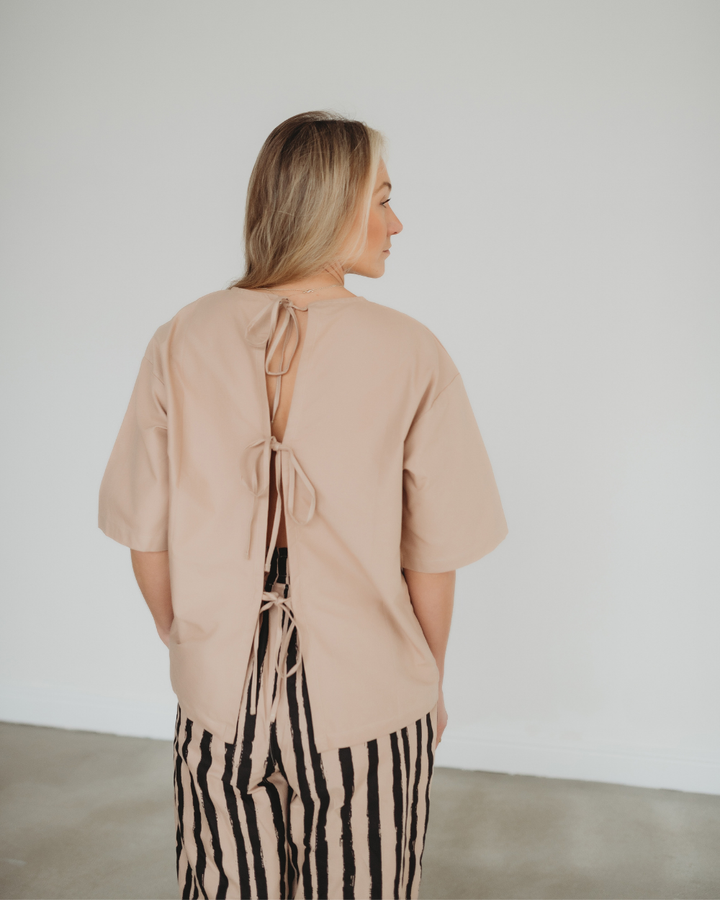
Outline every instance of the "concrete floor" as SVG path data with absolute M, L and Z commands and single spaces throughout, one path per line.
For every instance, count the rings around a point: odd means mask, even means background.
M 666 898 L 720 898 L 720 797 L 595 783 L 435 768 L 420 897 L 428 900 L 479 898 L 593 898 L 659 900 Z M 178 898 L 174 867 L 173 798 L 170 742 L 0 723 L 0 896 L 5 900 L 83 898 L 116 900 Z

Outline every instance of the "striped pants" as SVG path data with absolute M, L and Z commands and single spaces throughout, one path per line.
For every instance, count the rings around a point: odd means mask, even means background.
M 248 667 L 235 742 L 226 744 L 188 719 L 178 706 L 174 745 L 174 780 L 178 883 L 182 898 L 411 898 L 418 898 L 437 734 L 437 707 L 406 727 L 362 744 L 319 753 L 315 747 L 308 691 L 303 665 L 283 679 L 274 667 L 288 615 L 282 604 L 273 604 L 259 614 L 256 685 L 251 677 L 252 657 Z M 276 548 L 265 588 L 288 596 L 287 548 Z M 297 660 L 297 630 L 290 631 L 285 671 L 291 671 Z M 276 701 L 275 717 L 269 714 Z

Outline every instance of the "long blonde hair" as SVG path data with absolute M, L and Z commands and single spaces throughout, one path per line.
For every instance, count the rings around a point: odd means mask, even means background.
M 360 256 L 365 243 L 370 203 L 378 167 L 384 148 L 384 137 L 363 122 L 349 119 L 328 111 L 312 111 L 293 116 L 276 127 L 267 138 L 253 167 L 247 193 L 244 233 L 246 270 L 244 276 L 229 286 L 250 289 L 287 283 L 313 275 L 330 262 L 345 264 Z M 347 248 L 355 225 L 358 234 Z M 344 246 L 346 259 L 340 259 Z

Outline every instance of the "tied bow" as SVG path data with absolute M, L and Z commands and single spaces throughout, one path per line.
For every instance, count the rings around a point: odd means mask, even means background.
M 256 702 L 258 666 L 259 631 L 262 612 L 272 606 L 276 606 L 288 614 L 283 623 L 281 634 L 281 642 L 276 661 L 276 671 L 281 678 L 286 678 L 297 671 L 302 661 L 301 651 L 299 641 L 297 645 L 297 660 L 291 669 L 287 670 L 287 652 L 291 638 L 293 629 L 297 629 L 297 624 L 288 598 L 283 597 L 275 591 L 263 591 L 263 602 L 259 610 L 258 623 L 255 630 L 251 683 L 251 714 L 255 716 L 257 707 Z M 279 684 L 271 707 L 270 722 L 274 721 L 280 695 L 280 688 Z M 280 668 L 281 661 L 285 661 L 285 672 Z
M 258 473 L 258 459 L 262 459 L 262 472 L 269 470 L 269 455 L 272 450 L 277 450 L 275 464 L 275 480 L 277 491 L 277 499 L 272 536 L 265 564 L 265 572 L 269 571 L 274 547 L 279 527 L 279 518 L 281 499 L 281 486 L 287 512 L 294 522 L 301 526 L 307 524 L 314 515 L 316 503 L 315 489 L 300 465 L 291 447 L 278 441 L 274 436 L 260 438 L 247 446 L 243 453 L 243 473 L 240 478 L 253 494 L 253 507 L 251 516 L 246 558 L 250 557 L 250 549 L 254 522 L 259 499 L 267 493 L 269 486 L 269 477 L 267 483 L 261 483 Z M 297 519 L 294 512 L 295 494 L 295 478 L 296 472 L 310 493 L 310 505 L 308 513 L 304 520 Z M 250 468 L 251 476 L 247 479 L 248 461 L 256 447 L 260 451 Z
M 264 306 L 248 324 L 245 331 L 245 338 L 254 346 L 265 346 L 271 333 L 275 335 L 267 351 L 265 361 L 265 373 L 271 375 L 278 376 L 276 384 L 271 420 L 273 423 L 279 403 L 281 376 L 288 372 L 294 355 L 299 343 L 299 325 L 295 309 L 306 311 L 307 307 L 295 306 L 287 297 L 282 297 Z M 269 363 L 283 335 L 284 339 L 281 355 L 280 368 L 276 371 L 269 369 Z M 294 329 L 294 342 L 287 363 L 284 367 L 283 362 L 290 332 L 290 323 Z M 286 314 L 276 332 L 276 328 L 281 307 L 285 310 Z

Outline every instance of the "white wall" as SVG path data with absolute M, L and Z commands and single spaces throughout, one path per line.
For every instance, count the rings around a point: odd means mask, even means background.
M 718 522 L 718 276 L 720 120 L 720 4 L 693 0 L 634 2 L 310 2 L 5 1 L 0 8 L 2 85 L 3 504 L 0 717 L 9 720 L 168 738 L 175 717 L 164 649 L 133 579 L 128 552 L 96 528 L 97 490 L 148 339 L 178 308 L 240 276 L 243 199 L 251 165 L 270 128 L 297 111 L 327 107 L 364 119 L 388 134 L 394 208 L 405 224 L 382 281 L 349 280 L 354 291 L 417 316 L 438 334 L 463 373 L 498 479 L 511 534 L 491 556 L 460 571 L 445 681 L 450 720 L 436 762 L 443 765 L 720 793 Z

